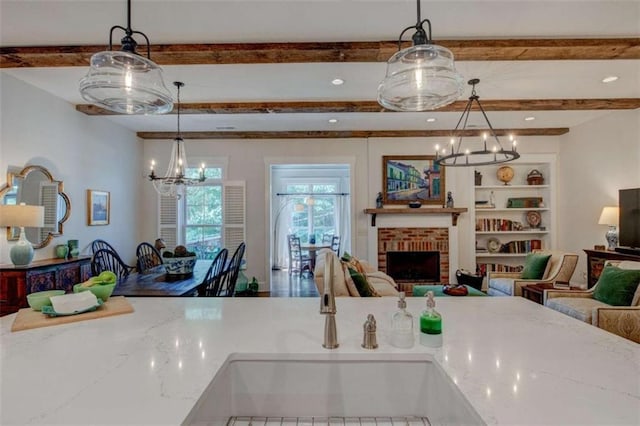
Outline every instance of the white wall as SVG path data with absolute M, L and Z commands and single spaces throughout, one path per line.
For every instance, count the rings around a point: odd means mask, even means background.
M 595 245 L 606 245 L 605 234 L 608 228 L 597 224 L 603 206 L 618 205 L 618 189 L 640 187 L 640 110 L 615 112 L 571 129 L 571 132 L 563 137 L 560 145 L 558 207 L 559 247 L 580 254 L 580 259 L 574 277 L 574 281 L 586 283 L 586 255 L 582 250 L 591 248 Z
M 54 246 L 70 239 L 79 239 L 82 249 L 96 238 L 102 238 L 112 243 L 127 261 L 133 261 L 138 240 L 137 230 L 138 188 L 142 163 L 142 145 L 133 132 L 117 125 L 105 118 L 91 117 L 76 111 L 73 105 L 4 73 L 0 73 L 1 104 L 0 170 L 2 174 L 1 183 L 5 181 L 4 175 L 9 166 L 22 167 L 33 164 L 45 166 L 55 178 L 64 182 L 64 189 L 71 201 L 71 214 L 64 226 L 64 235 L 53 239 L 49 246 L 35 251 L 35 260 L 55 257 Z M 87 189 L 97 189 L 111 192 L 111 223 L 107 226 L 87 226 Z M 0 263 L 9 263 L 9 248 L 13 243 L 7 243 L 3 229 L 0 235 Z

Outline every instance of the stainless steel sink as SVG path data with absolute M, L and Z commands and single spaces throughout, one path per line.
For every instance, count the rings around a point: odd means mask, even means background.
M 231 420 L 257 418 L 245 424 L 336 424 L 368 423 L 367 419 L 386 418 L 389 424 L 398 424 L 391 419 L 413 419 L 403 424 L 413 424 L 422 421 L 432 425 L 450 424 L 480 425 L 484 423 L 455 385 L 438 366 L 423 354 L 392 355 L 386 354 L 320 354 L 316 355 L 232 354 L 225 362 L 184 421 L 184 425 L 225 425 Z

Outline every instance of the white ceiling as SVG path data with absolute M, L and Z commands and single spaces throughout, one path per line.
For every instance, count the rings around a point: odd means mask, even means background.
M 396 39 L 401 30 L 416 22 L 415 0 L 265 0 L 261 1 L 183 0 L 132 0 L 132 28 L 147 33 L 152 44 L 250 42 L 373 41 Z M 434 39 L 521 38 L 561 37 L 571 38 L 640 37 L 640 1 L 603 1 L 583 0 L 561 1 L 422 0 L 422 17 L 431 19 Z M 385 72 L 385 63 L 308 63 L 304 64 L 285 64 L 164 66 L 166 85 L 173 90 L 172 81 L 184 81 L 186 85 L 181 92 L 182 102 L 334 100 L 374 100 L 376 89 Z M 481 78 L 477 90 L 482 99 L 539 99 L 640 98 L 640 60 L 614 60 L 610 61 L 489 61 L 457 62 L 456 66 L 466 79 Z M 2 46 L 107 44 L 109 27 L 126 24 L 126 0 L 0 0 L 0 42 Z M 184 115 L 181 122 L 183 131 L 206 131 L 232 127 L 236 131 L 449 129 L 454 127 L 460 113 L 433 112 L 393 113 Z M 86 67 L 2 69 L 4 73 L 12 75 L 74 104 L 83 103 L 77 88 L 79 79 L 86 73 Z M 607 111 L 489 112 L 494 128 L 543 127 L 570 127 L 612 112 Z M 111 116 L 94 119 L 111 120 L 136 131 L 175 131 L 175 116 Z M 600 82 L 607 75 L 618 75 L 619 81 L 607 84 Z M 336 76 L 347 81 L 339 88 L 330 84 Z M 330 125 L 327 118 L 337 118 L 340 122 Z M 524 121 L 525 116 L 536 116 L 536 121 Z M 436 122 L 427 124 L 426 117 L 436 117 Z

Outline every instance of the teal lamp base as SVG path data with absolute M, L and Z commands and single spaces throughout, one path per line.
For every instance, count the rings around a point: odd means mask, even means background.
M 12 262 L 15 266 L 25 266 L 30 264 L 33 258 L 34 254 L 34 250 L 31 243 L 26 239 L 24 228 L 21 227 L 19 240 L 17 242 L 10 250 L 10 258 Z

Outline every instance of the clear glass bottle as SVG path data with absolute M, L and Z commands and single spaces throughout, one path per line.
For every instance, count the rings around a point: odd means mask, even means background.
M 442 318 L 440 314 L 435 310 L 435 302 L 434 295 L 433 291 L 428 291 L 427 294 L 427 302 L 426 300 L 427 309 L 422 312 L 420 319 L 420 332 L 427 334 L 442 334 Z
M 414 345 L 413 322 L 413 317 L 406 309 L 405 293 L 400 291 L 399 295 L 398 306 L 399 310 L 393 314 L 392 318 L 391 341 L 391 345 L 398 348 L 410 348 Z

